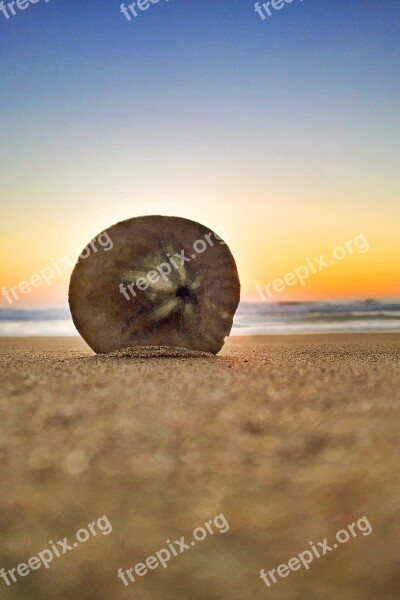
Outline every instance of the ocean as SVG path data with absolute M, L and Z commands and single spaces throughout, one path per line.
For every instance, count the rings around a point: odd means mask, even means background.
M 400 300 L 363 300 L 361 301 L 331 302 L 294 302 L 258 303 L 242 302 L 239 307 L 234 320 L 233 335 L 292 334 L 321 333 L 347 333 L 400 332 Z M 73 324 L 68 308 L 16 309 L 2 308 L 0 312 L 0 336 L 73 336 L 78 334 Z

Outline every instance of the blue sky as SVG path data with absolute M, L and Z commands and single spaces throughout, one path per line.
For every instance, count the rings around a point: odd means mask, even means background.
M 394 0 L 334 0 L 295 0 L 263 22 L 255 12 L 253 1 L 241 0 L 161 0 L 129 23 L 120 12 L 120 2 L 112 0 L 42 0 L 7 20 L 0 14 L 0 80 L 1 138 L 0 215 L 3 230 L 17 238 L 26 252 L 39 264 L 59 250 L 53 229 L 62 222 L 74 251 L 115 220 L 146 213 L 181 214 L 216 226 L 223 221 L 231 233 L 250 288 L 257 273 L 250 263 L 256 254 L 284 253 L 275 237 L 283 231 L 293 245 L 326 238 L 325 229 L 332 232 L 334 246 L 344 235 L 353 236 L 377 223 L 376 237 L 383 240 L 398 208 L 398 139 L 400 84 L 398 75 L 400 3 Z M 244 232 L 264 247 L 250 250 L 245 247 Z M 11 266 L 23 274 L 25 260 L 14 257 Z M 41 230 L 39 246 L 31 230 Z M 303 237 L 296 231 L 301 221 Z
M 160 112 L 160 100 L 153 96 L 163 92 L 162 109 L 191 118 L 198 118 L 213 108 L 215 118 L 246 112 L 266 113 L 290 102 L 290 95 L 296 95 L 301 104 L 318 99 L 321 106 L 329 101 L 359 101 L 361 111 L 374 105 L 377 112 L 391 107 L 399 88 L 396 64 L 399 58 L 398 38 L 400 6 L 396 1 L 374 2 L 367 0 L 324 2 L 295 0 L 263 23 L 254 11 L 254 3 L 246 0 L 162 0 L 129 22 L 119 13 L 119 1 L 71 0 L 52 0 L 47 4 L 42 1 L 6 21 L 0 13 L 2 109 L 11 116 L 27 112 L 44 115 L 66 110 L 84 118 L 103 110 L 112 117 L 121 109 L 132 107 L 128 118 L 133 119 L 135 106 L 145 112 L 140 116 L 146 118 L 154 107 Z M 187 105 L 196 98 L 196 106 Z

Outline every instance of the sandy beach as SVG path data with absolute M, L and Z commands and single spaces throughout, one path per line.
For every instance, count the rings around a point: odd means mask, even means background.
M 74 539 L 75 532 L 105 514 L 112 525 L 112 533 L 95 536 L 69 552 L 8 586 L 0 579 L 1 597 L 12 599 L 105 600 L 135 597 L 142 600 L 261 600 L 265 598 L 284 600 L 398 600 L 400 583 L 398 560 L 400 549 L 399 524 L 400 334 L 231 337 L 219 356 L 196 358 L 119 358 L 94 355 L 80 338 L 0 338 L 1 386 L 0 450 L 2 470 L 0 567 L 7 571 L 47 548 L 50 540 Z M 126 587 L 117 576 L 118 568 L 128 569 L 165 546 L 165 541 L 187 535 L 222 512 L 229 524 L 229 532 L 212 534 L 169 562 L 168 567 L 152 570 Z M 309 546 L 309 542 L 335 538 L 335 533 L 366 515 L 374 531 L 368 536 L 358 535 L 331 552 L 268 588 L 260 578 L 260 569 L 272 570 Z

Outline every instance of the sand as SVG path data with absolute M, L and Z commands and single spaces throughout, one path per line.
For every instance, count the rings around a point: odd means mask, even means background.
M 94 356 L 81 339 L 0 339 L 1 396 L 0 441 L 2 488 L 0 503 L 0 568 L 12 569 L 49 546 L 49 540 L 75 540 L 75 532 L 106 514 L 114 529 L 108 535 L 98 534 L 50 563 L 7 586 L 0 578 L 0 597 L 12 599 L 103 600 L 130 598 L 149 600 L 239 600 L 243 598 L 293 600 L 399 600 L 400 490 L 399 463 L 400 335 L 394 335 L 269 336 L 230 339 L 219 357 L 145 356 Z M 273 569 L 309 547 L 309 541 L 334 540 L 336 532 L 366 515 L 374 531 L 369 535 L 358 535 L 300 571 L 293 572 L 268 589 L 260 578 L 259 571 Z M 230 525 L 229 532 L 215 533 L 171 560 L 166 569 L 151 570 L 126 588 L 117 576 L 118 567 L 128 569 L 166 546 L 166 540 L 192 539 L 192 531 L 222 513 Z

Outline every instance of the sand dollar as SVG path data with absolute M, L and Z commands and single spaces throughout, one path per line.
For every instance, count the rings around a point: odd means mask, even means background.
M 216 353 L 220 350 L 231 330 L 233 319 L 240 297 L 240 284 L 234 259 L 226 243 L 214 232 L 201 224 L 179 217 L 148 216 L 131 219 L 118 223 L 100 234 L 83 251 L 72 273 L 69 291 L 69 303 L 74 323 L 82 337 L 95 352 L 104 353 L 135 346 L 171 346 Z

